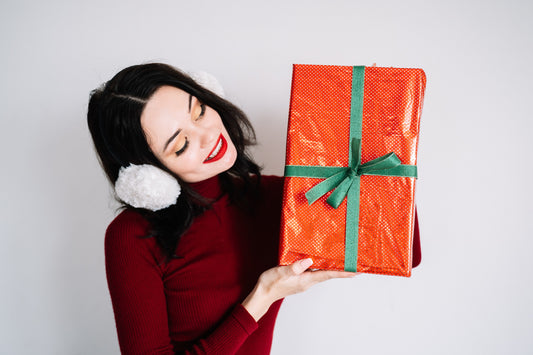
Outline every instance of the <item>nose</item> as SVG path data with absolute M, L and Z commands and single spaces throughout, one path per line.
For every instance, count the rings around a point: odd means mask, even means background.
M 213 127 L 209 127 L 197 126 L 196 129 L 197 136 L 199 140 L 200 146 L 202 149 L 207 148 L 209 148 L 214 145 L 218 137 L 218 133 Z

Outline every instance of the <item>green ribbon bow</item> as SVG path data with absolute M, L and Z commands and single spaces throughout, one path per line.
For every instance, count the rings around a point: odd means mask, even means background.
M 351 187 L 355 180 L 360 178 L 361 175 L 381 175 L 408 176 L 417 177 L 416 166 L 402 165 L 400 160 L 394 152 L 389 153 L 360 165 L 360 160 L 361 138 L 352 138 L 351 142 L 352 156 L 352 161 L 349 167 L 344 168 L 307 191 L 305 195 L 310 205 L 328 192 L 334 189 L 330 196 L 326 200 L 328 204 L 334 208 L 338 208 L 347 195 Z

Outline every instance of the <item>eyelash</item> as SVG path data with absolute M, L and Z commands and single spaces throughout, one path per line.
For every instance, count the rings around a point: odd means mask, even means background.
M 197 120 L 203 117 L 206 111 L 206 105 L 202 103 L 200 105 L 201 111 L 198 117 L 197 116 Z
M 189 143 L 187 137 L 185 139 L 185 143 L 182 148 L 175 152 L 176 156 L 178 156 L 182 154 L 186 149 L 187 148 Z M 201 119 L 205 114 L 206 110 L 206 105 L 202 103 L 200 103 L 200 105 L 201 111 L 199 115 L 196 119 L 197 120 Z
M 185 143 L 182 148 L 175 152 L 176 156 L 178 156 L 184 152 L 188 146 L 189 143 L 187 137 L 185 139 Z

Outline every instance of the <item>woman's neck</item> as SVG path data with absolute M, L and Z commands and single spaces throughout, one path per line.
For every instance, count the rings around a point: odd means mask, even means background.
M 220 197 L 223 193 L 220 182 L 219 175 L 210 178 L 199 182 L 191 183 L 189 185 L 195 192 L 202 196 L 206 198 L 212 199 L 216 199 Z

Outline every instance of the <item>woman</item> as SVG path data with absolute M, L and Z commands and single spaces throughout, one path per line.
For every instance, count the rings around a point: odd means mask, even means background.
M 121 351 L 126 354 L 210 353 L 215 354 L 269 354 L 275 320 L 282 299 L 327 279 L 353 277 L 353 273 L 330 271 L 306 272 L 313 260 L 305 259 L 288 266 L 276 266 L 281 205 L 282 179 L 276 177 L 260 175 L 260 169 L 247 153 L 247 149 L 254 141 L 254 132 L 244 113 L 232 104 L 198 84 L 188 76 L 165 64 L 144 64 L 124 69 L 102 87 L 92 92 L 88 110 L 88 125 L 102 166 L 125 208 L 107 228 L 105 243 L 107 278 L 114 310 Z

